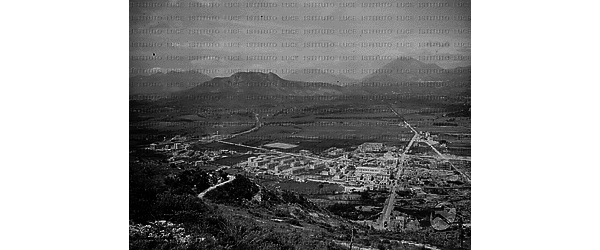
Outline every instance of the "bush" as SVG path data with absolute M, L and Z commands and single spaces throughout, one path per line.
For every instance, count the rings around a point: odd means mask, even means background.
M 226 204 L 238 205 L 242 205 L 246 201 L 251 199 L 259 192 L 259 187 L 244 176 L 237 175 L 235 180 L 229 183 L 219 187 L 207 193 L 206 198 L 214 201 Z
M 212 173 L 206 171 L 193 169 L 191 170 L 186 170 L 176 175 L 169 176 L 165 180 L 165 184 L 171 192 L 178 194 L 187 194 L 196 195 L 222 180 L 218 174 Z
M 371 245 L 371 240 L 367 238 L 362 238 L 360 242 L 365 246 L 370 247 Z
M 156 202 L 157 195 L 166 189 L 162 183 L 162 176 L 157 166 L 149 165 L 148 166 L 137 163 L 130 163 L 129 174 L 129 219 L 138 222 L 144 222 L 153 219 L 152 212 L 149 208 Z
M 196 221 L 199 216 L 210 209 L 210 208 L 206 206 L 202 200 L 190 194 L 184 194 L 180 195 L 169 192 L 164 192 L 158 195 L 157 200 L 153 207 L 154 212 L 158 218 L 172 220 L 176 222 L 183 222 Z

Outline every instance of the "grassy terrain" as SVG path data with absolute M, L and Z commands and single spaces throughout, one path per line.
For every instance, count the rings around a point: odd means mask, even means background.
M 261 122 L 274 128 L 265 129 L 264 133 L 272 132 L 284 136 L 318 136 L 337 131 L 343 137 L 359 137 L 368 138 L 374 135 L 380 138 L 398 135 L 387 131 L 400 123 L 400 119 L 390 112 L 389 108 L 390 104 L 412 123 L 429 131 L 444 132 L 462 132 L 467 131 L 470 120 L 455 116 L 466 114 L 460 112 L 468 108 L 462 104 L 449 101 L 410 99 L 396 99 L 392 96 L 385 98 L 371 100 L 358 97 L 336 97 L 330 100 L 299 99 L 298 101 L 284 101 L 275 104 L 272 100 L 254 100 L 250 102 L 246 100 L 241 100 L 229 106 L 217 102 L 211 103 L 178 102 L 174 100 L 167 100 L 154 102 L 130 101 L 130 126 L 134 132 L 138 129 L 160 131 L 164 133 L 192 134 L 199 135 L 217 133 L 232 133 L 242 131 L 254 125 L 254 113 L 259 114 Z M 432 125 L 441 122 L 457 123 L 457 127 L 451 128 Z M 394 132 L 405 133 L 395 129 Z M 332 139 L 339 135 L 331 135 Z M 448 119 L 442 117 L 445 113 Z
M 376 231 L 355 224 L 338 215 L 347 215 L 356 219 L 368 217 L 369 213 L 361 213 L 349 206 L 333 207 L 334 213 L 316 205 L 308 199 L 328 199 L 322 195 L 342 189 L 339 185 L 251 179 L 241 176 L 236 181 L 209 192 L 205 200 L 197 199 L 196 195 L 209 186 L 224 180 L 224 172 L 214 173 L 216 166 L 181 170 L 168 167 L 165 156 L 135 149 L 130 158 L 130 249 L 348 249 L 352 227 L 356 228 L 354 242 L 355 246 L 389 249 L 419 249 L 398 243 L 398 240 L 410 240 L 438 245 L 446 249 L 459 249 L 456 240 L 444 241 L 442 232 L 389 233 Z M 402 121 L 387 108 L 391 104 L 417 130 L 428 131 L 447 143 L 447 152 L 459 155 L 470 155 L 470 114 L 462 102 L 433 100 L 344 98 L 330 100 L 280 101 L 259 101 L 235 100 L 191 103 L 165 100 L 154 102 L 130 101 L 130 147 L 134 149 L 175 135 L 194 136 L 198 137 L 214 133 L 227 134 L 242 131 L 254 127 L 254 113 L 258 114 L 263 125 L 258 131 L 227 140 L 257 147 L 276 142 L 295 144 L 299 147 L 280 151 L 295 152 L 305 149 L 318 153 L 331 147 L 344 148 L 350 150 L 365 142 L 383 142 L 388 145 L 405 146 L 414 133 L 409 129 L 398 125 Z M 250 149 L 215 142 L 192 145 L 195 150 L 233 149 L 239 152 L 246 152 Z M 247 155 L 219 159 L 214 165 L 230 165 L 246 159 Z M 422 143 L 416 143 L 411 153 L 435 154 L 430 147 Z M 460 170 L 470 173 L 470 162 L 455 163 Z M 377 206 L 385 199 L 385 194 L 374 198 L 375 202 L 358 201 Z M 155 236 L 160 230 L 172 232 L 163 238 Z M 471 205 L 457 202 L 457 206 L 466 207 Z M 158 223 L 163 220 L 173 224 Z
M 352 233 L 354 247 L 372 247 L 376 249 L 396 249 L 407 250 L 420 249 L 400 242 L 402 240 L 424 241 L 444 247 L 443 249 L 457 249 L 456 244 L 432 238 L 422 233 L 395 234 L 375 231 L 371 229 L 351 222 L 315 205 L 304 196 L 292 191 L 278 189 L 260 185 L 254 180 L 238 175 L 235 180 L 208 193 L 204 199 L 200 199 L 195 196 L 208 187 L 224 180 L 224 174 L 212 171 L 196 170 L 179 170 L 168 168 L 160 155 L 154 155 L 150 152 L 133 152 L 131 156 L 130 169 L 130 249 L 348 249 Z

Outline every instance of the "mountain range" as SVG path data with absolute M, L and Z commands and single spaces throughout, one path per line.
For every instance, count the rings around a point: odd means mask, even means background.
M 189 95 L 216 94 L 225 94 L 233 96 L 238 95 L 289 95 L 300 96 L 323 95 L 338 95 L 343 93 L 342 87 L 326 83 L 318 83 L 299 81 L 292 81 L 284 79 L 273 73 L 245 72 L 239 72 L 227 77 L 216 77 L 209 81 L 204 82 L 194 87 L 182 92 L 182 94 Z
M 465 67 L 450 69 L 444 69 L 435 64 L 424 63 L 409 57 L 396 59 L 358 81 L 342 75 L 335 75 L 319 70 L 311 70 L 289 75 L 284 79 L 273 73 L 245 72 L 239 72 L 227 77 L 213 77 L 193 71 L 161 73 L 157 73 L 149 76 L 135 76 L 130 78 L 130 96 L 134 97 L 152 94 L 164 97 L 173 97 L 198 100 L 210 95 L 217 99 L 238 97 L 245 96 L 330 96 L 351 95 L 385 95 L 392 94 L 441 95 L 464 94 L 470 91 L 470 67 Z
M 165 74 L 161 72 L 150 75 L 139 75 L 130 77 L 129 82 L 130 82 L 129 89 L 130 95 L 165 95 L 189 89 L 201 83 L 213 79 L 210 76 L 196 71 L 191 70 L 180 72 L 172 71 Z
M 452 80 L 470 78 L 470 67 L 466 67 L 451 69 L 444 69 L 433 63 L 430 64 L 422 62 L 411 57 L 401 57 L 385 65 L 381 68 L 363 78 L 360 83 L 371 83 L 375 82 L 382 83 L 405 82 L 441 81 L 445 81 Z
M 317 82 L 322 82 L 331 84 L 335 85 L 344 86 L 351 85 L 360 81 L 340 74 L 336 75 L 321 69 L 303 69 L 295 72 L 284 77 L 286 79 L 294 81 Z

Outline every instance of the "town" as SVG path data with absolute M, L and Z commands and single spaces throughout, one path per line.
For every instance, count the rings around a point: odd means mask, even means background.
M 376 229 L 396 231 L 418 231 L 428 227 L 441 231 L 454 227 L 470 227 L 470 157 L 454 156 L 446 152 L 444 143 L 438 143 L 437 136 L 428 132 L 416 131 L 405 121 L 398 126 L 409 127 L 415 134 L 405 147 L 394 146 L 379 142 L 367 142 L 350 149 L 332 147 L 319 152 L 312 152 L 306 149 L 294 150 L 297 146 L 289 143 L 273 142 L 258 146 L 251 146 L 225 141 L 235 135 L 214 135 L 196 138 L 177 135 L 173 138 L 150 144 L 147 149 L 166 154 L 170 165 L 178 169 L 199 168 L 210 170 L 225 170 L 231 173 L 242 174 L 276 185 L 288 184 L 287 188 L 305 195 L 314 203 L 327 207 L 336 204 L 343 204 L 353 206 L 355 216 L 349 215 L 356 222 Z M 364 200 L 359 199 L 361 195 L 369 192 L 386 201 L 366 204 Z M 414 153 L 411 148 L 417 145 L 432 148 L 429 152 Z M 222 148 L 207 149 L 200 146 L 208 143 L 222 145 Z M 262 125 L 258 120 L 255 128 L 238 134 L 252 132 Z M 326 184 L 329 188 L 322 188 Z

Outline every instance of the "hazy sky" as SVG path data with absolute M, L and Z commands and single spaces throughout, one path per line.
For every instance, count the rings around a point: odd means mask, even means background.
M 232 72 L 258 69 L 269 70 L 282 76 L 289 74 L 291 69 L 316 68 L 324 69 L 358 79 L 364 76 L 360 69 L 379 68 L 393 58 L 400 56 L 411 56 L 424 62 L 435 63 L 444 68 L 470 65 L 470 1 L 455 0 L 451 1 L 330 1 L 231 1 L 158 0 L 154 1 L 130 1 L 130 74 L 138 74 L 140 69 L 203 69 L 209 76 L 229 76 Z M 305 16 L 329 17 L 335 20 L 305 20 Z M 282 5 L 286 3 L 297 3 L 296 7 Z M 339 20 L 342 16 L 355 18 L 348 20 Z M 363 56 L 380 56 L 380 58 L 363 58 Z M 296 47 L 282 47 L 288 45 L 296 43 Z M 246 7 L 247 2 L 258 6 Z M 426 30 L 434 34 L 421 34 Z M 350 3 L 345 7 L 339 5 L 343 3 Z M 298 16 L 295 21 L 289 16 Z M 362 6 L 363 3 L 376 5 Z M 309 2 L 312 6 L 303 6 Z

